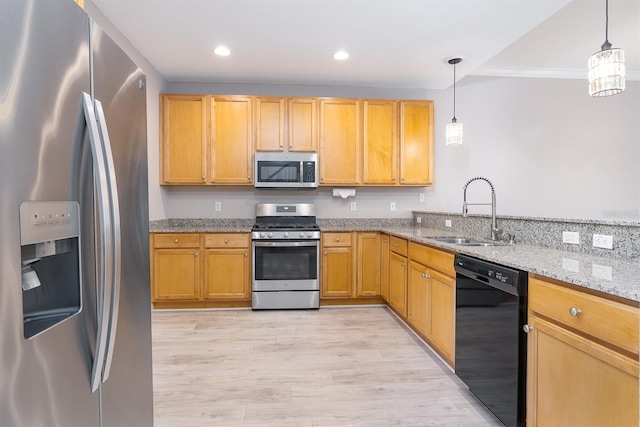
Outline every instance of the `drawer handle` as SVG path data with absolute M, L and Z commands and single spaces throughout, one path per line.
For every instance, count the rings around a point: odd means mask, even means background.
M 177 240 L 176 238 L 174 241 L 175 244 L 178 244 L 179 242 L 178 238 Z
M 573 317 L 577 317 L 582 313 L 581 310 L 573 307 L 572 306 L 569 310 L 569 314 Z
M 522 326 L 522 328 L 525 333 L 528 333 L 533 331 L 534 329 L 534 327 L 530 326 L 526 324 Z
M 393 244 L 394 247 L 398 247 L 399 245 L 396 243 Z
M 426 279 L 430 279 L 432 277 L 428 274 L 424 273 L 422 273 L 422 277 Z
M 336 238 L 336 242 L 340 242 L 340 238 Z

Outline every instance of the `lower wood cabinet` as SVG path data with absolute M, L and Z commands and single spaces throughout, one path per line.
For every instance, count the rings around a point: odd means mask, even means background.
M 235 299 L 240 300 L 246 300 L 251 298 L 250 289 L 251 284 L 250 269 L 250 239 L 248 234 L 206 234 L 205 240 L 204 299 L 223 300 Z
M 390 236 L 383 233 L 381 236 L 380 266 L 381 272 L 381 296 L 384 301 L 388 301 L 389 293 L 389 266 L 390 244 Z
M 625 304 L 565 287 L 551 281 L 530 278 L 529 285 L 527 409 L 527 426 L 639 426 L 638 388 L 638 327 L 639 319 L 637 303 Z
M 355 255 L 353 245 L 353 233 L 349 232 L 328 232 L 322 233 L 321 244 L 322 251 L 321 264 L 321 298 L 352 298 L 354 295 L 355 273 L 354 267 L 355 259 Z
M 407 322 L 444 358 L 450 365 L 454 367 L 455 325 L 455 286 L 454 255 L 450 253 L 415 243 L 410 241 L 408 249 L 409 261 L 407 307 Z
M 381 250 L 381 237 L 379 232 L 357 232 L 357 263 L 356 288 L 358 297 L 370 297 L 379 296 L 381 291 L 381 266 L 380 262 Z
M 388 305 L 405 320 L 407 316 L 407 282 L 408 278 L 407 255 L 407 240 L 392 236 L 391 235 L 390 240 L 389 267 L 389 290 Z
M 154 234 L 150 240 L 152 245 L 151 258 L 151 278 L 152 288 L 151 293 L 153 301 L 190 300 L 196 300 L 200 298 L 200 254 L 200 238 L 198 234 Z
M 151 252 L 151 289 L 152 301 L 156 308 L 185 308 L 239 306 L 250 306 L 251 295 L 250 288 L 251 279 L 250 270 L 250 235 L 246 233 L 215 233 L 211 234 L 189 233 L 152 233 L 150 238 Z

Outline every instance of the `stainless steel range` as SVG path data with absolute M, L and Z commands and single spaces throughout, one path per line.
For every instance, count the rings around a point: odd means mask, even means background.
M 252 229 L 252 263 L 253 267 L 252 292 L 252 309 L 319 309 L 319 272 L 320 230 L 316 222 L 316 210 L 314 204 L 256 204 L 256 222 Z

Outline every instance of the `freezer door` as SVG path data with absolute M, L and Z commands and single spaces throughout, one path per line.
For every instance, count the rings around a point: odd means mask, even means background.
M 4 427 L 21 426 L 99 426 L 99 393 L 91 394 L 90 377 L 96 333 L 94 278 L 89 267 L 85 277 L 82 311 L 50 329 L 28 339 L 23 335 L 20 238 L 19 227 L 19 206 L 22 201 L 72 200 L 73 145 L 82 93 L 90 90 L 89 65 L 89 24 L 85 13 L 72 1 L 5 0 L 0 3 L 0 132 L 0 227 L 2 234 L 0 241 L 0 425 Z M 92 259 L 93 253 L 83 244 L 80 252 L 83 260 Z M 90 168 L 84 171 L 83 180 L 90 181 L 92 172 Z
M 147 150 L 146 133 L 146 105 L 145 76 L 131 59 L 93 22 L 92 29 L 94 96 L 103 106 L 115 168 L 120 215 L 121 265 L 119 300 L 113 302 L 117 310 L 110 329 L 112 339 L 109 344 L 107 367 L 108 375 L 101 388 L 104 427 L 137 426 L 153 426 L 153 416 L 150 294 L 149 275 Z

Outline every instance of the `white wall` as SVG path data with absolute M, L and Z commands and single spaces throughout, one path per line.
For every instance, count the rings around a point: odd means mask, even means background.
M 159 152 L 158 148 L 159 134 L 159 94 L 165 91 L 166 80 L 159 74 L 152 64 L 133 47 L 129 41 L 122 35 L 90 0 L 85 0 L 85 9 L 89 15 L 127 54 L 143 71 L 146 75 L 147 121 L 148 161 L 149 179 L 149 201 L 150 219 L 161 219 L 166 217 L 165 211 L 166 197 L 158 185 L 159 175 Z
M 464 144 L 459 147 L 445 147 L 441 136 L 451 113 L 442 121 L 444 102 L 436 102 L 439 115 L 436 125 L 436 154 L 435 185 L 427 190 L 427 209 L 437 211 L 461 211 L 462 189 L 467 180 L 478 175 L 490 178 L 496 189 L 498 214 L 566 218 L 640 221 L 640 82 L 627 82 L 626 92 L 612 97 L 596 99 L 588 97 L 586 80 L 472 77 L 467 77 L 458 84 L 457 118 L 464 124 Z M 475 182 L 468 189 L 469 201 L 490 201 L 490 190 L 486 184 Z M 471 207 L 468 212 L 487 212 L 481 207 Z

